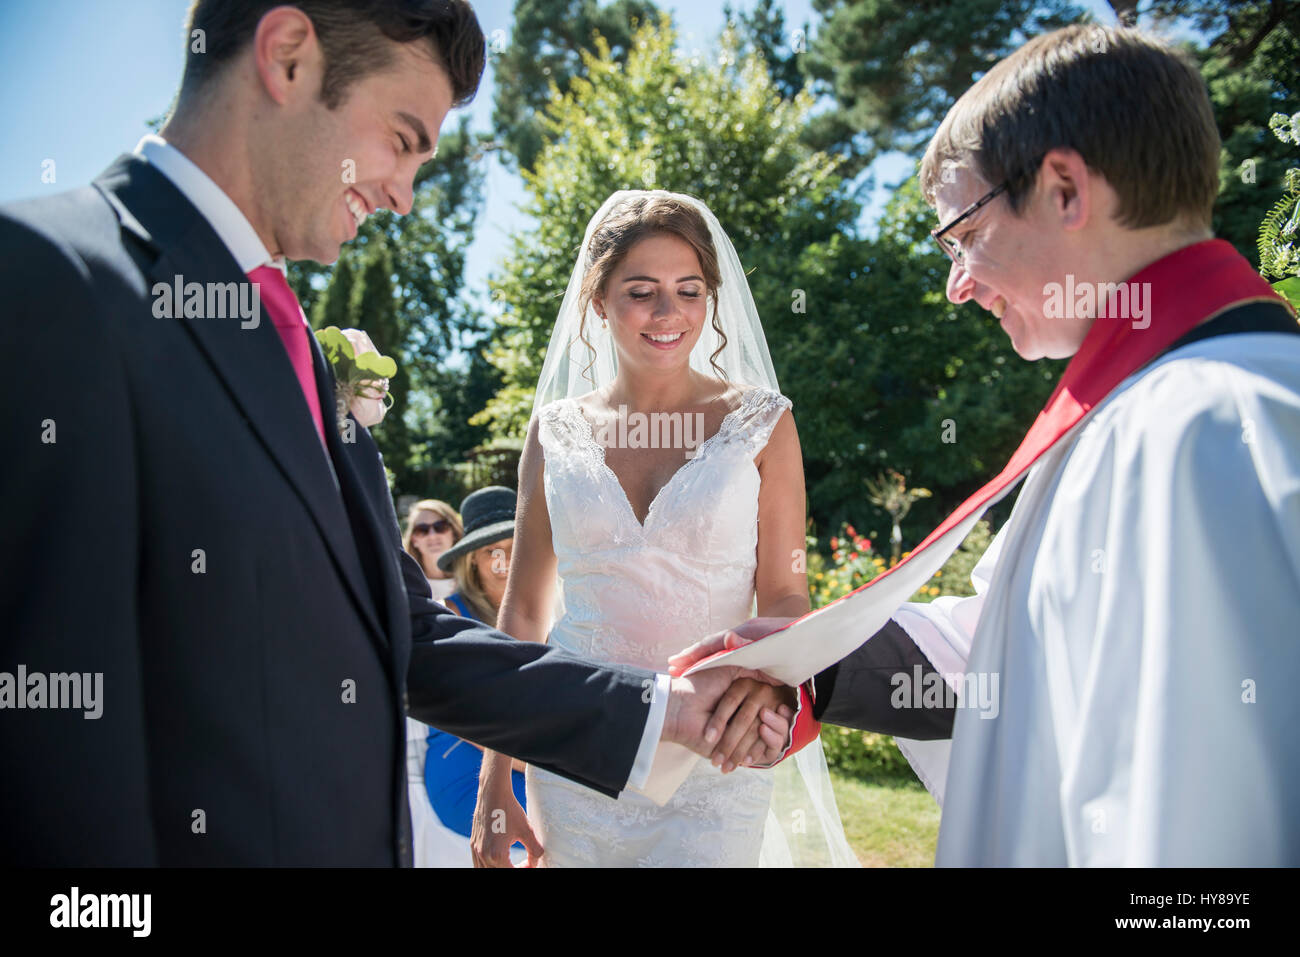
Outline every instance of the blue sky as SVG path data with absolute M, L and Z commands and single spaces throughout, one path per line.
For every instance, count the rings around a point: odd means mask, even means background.
M 166 112 L 181 74 L 185 44 L 183 27 L 189 0 L 42 0 L 38 3 L 0 3 L 0 62 L 5 63 L 9 81 L 0 87 L 0 202 L 42 195 L 88 183 L 121 152 L 130 151 L 147 130 L 146 120 Z M 482 304 L 486 304 L 486 278 L 504 254 L 506 235 L 528 225 L 516 207 L 524 199 L 519 181 L 492 161 L 485 183 L 485 205 L 467 263 L 467 290 Z M 660 5 L 675 14 L 684 50 L 707 46 L 723 26 L 723 0 L 661 0 Z M 485 33 L 510 32 L 512 0 L 481 0 L 474 4 Z M 898 179 L 909 165 L 887 156 L 875 170 L 880 187 L 872 198 L 873 210 L 887 197 L 887 185 Z M 490 70 L 470 111 L 477 128 L 489 127 L 493 80 Z M 783 0 L 788 26 L 817 23 L 809 0 Z M 1103 0 L 1085 2 L 1106 23 L 1114 20 Z M 43 163 L 53 159 L 55 183 L 42 183 Z M 750 9 L 754 0 L 737 0 L 735 7 Z

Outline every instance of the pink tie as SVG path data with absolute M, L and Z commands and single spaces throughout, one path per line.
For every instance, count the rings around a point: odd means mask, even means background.
M 324 424 L 316 384 L 306 322 L 299 303 L 282 272 L 274 266 L 264 265 L 249 272 L 249 278 L 260 286 L 260 298 L 286 349 L 321 440 L 325 442 Z

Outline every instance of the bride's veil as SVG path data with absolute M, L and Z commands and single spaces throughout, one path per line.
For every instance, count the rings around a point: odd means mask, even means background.
M 546 353 L 534 400 L 532 417 L 554 400 L 580 396 L 610 384 L 618 369 L 612 334 L 603 327 L 592 305 L 580 309 L 582 283 L 589 264 L 591 239 L 597 227 L 622 203 L 642 198 L 665 197 L 689 204 L 705 218 L 717 256 L 720 276 L 716 306 L 712 306 L 689 358 L 691 369 L 715 377 L 714 361 L 730 383 L 763 387 L 780 392 L 757 309 L 733 244 L 710 209 L 696 197 L 659 190 L 621 190 L 610 196 L 588 223 Z M 821 744 L 818 739 L 774 770 L 774 791 L 760 855 L 760 866 L 858 866 L 844 836 Z M 713 325 L 715 311 L 725 335 L 726 346 Z
M 546 353 L 535 396 L 533 414 L 555 399 L 580 396 L 611 383 L 617 371 L 617 361 L 612 337 L 589 304 L 580 311 L 581 285 L 589 264 L 590 245 L 595 230 L 617 206 L 639 198 L 664 197 L 687 203 L 700 212 L 710 229 L 721 277 L 716 308 L 727 342 L 716 360 L 728 381 L 777 389 L 777 382 L 759 316 L 734 247 L 712 212 L 698 198 L 663 191 L 621 190 L 609 197 L 588 223 Z M 713 326 L 711 310 L 690 356 L 690 367 L 704 375 L 715 376 L 710 358 L 723 343 Z

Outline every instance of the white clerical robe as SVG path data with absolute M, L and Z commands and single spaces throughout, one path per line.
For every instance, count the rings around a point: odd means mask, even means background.
M 936 862 L 941 865 L 1300 865 L 1300 606 L 1300 336 L 1247 334 L 1212 338 L 1183 347 L 1128 379 L 1041 458 L 1028 475 L 1015 508 L 973 575 L 979 595 L 904 606 L 893 615 L 938 671 L 952 673 L 950 684 L 997 681 L 996 708 L 969 699 L 958 709 L 951 741 L 899 742 L 943 807 Z

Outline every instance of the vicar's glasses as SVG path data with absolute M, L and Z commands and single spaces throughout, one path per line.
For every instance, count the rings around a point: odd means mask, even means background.
M 964 267 L 965 252 L 957 239 L 946 236 L 948 232 L 982 208 L 1007 189 L 1009 184 L 1004 182 L 970 205 L 947 224 L 931 230 L 931 235 L 949 258 L 960 267 Z

